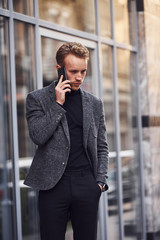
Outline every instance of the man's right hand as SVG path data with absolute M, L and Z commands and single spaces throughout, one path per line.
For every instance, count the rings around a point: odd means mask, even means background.
M 64 104 L 65 100 L 65 96 L 66 92 L 71 92 L 70 80 L 69 82 L 69 80 L 61 81 L 63 80 L 63 76 L 62 74 L 57 85 L 55 88 L 56 98 L 56 102 L 62 105 Z

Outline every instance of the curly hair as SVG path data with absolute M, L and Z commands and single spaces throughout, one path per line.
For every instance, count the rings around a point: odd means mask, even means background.
M 56 54 L 56 58 L 57 64 L 61 65 L 59 66 L 64 66 L 64 60 L 67 55 L 71 54 L 79 58 L 83 58 L 88 60 L 89 58 L 89 52 L 87 48 L 80 43 L 74 42 L 66 42 L 68 43 L 64 43 L 58 50 Z

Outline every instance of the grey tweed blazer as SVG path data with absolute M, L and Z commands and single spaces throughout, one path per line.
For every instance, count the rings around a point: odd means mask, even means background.
M 56 103 L 55 86 L 55 82 L 52 82 L 50 85 L 39 90 L 36 90 L 28 94 L 26 101 L 26 117 L 30 136 L 32 140 L 38 147 L 28 173 L 24 182 L 27 185 L 37 190 L 47 190 L 54 187 L 63 175 L 68 159 L 70 147 L 70 139 L 68 126 L 65 111 L 60 105 Z M 106 182 L 108 167 L 108 148 L 106 136 L 106 130 L 104 118 L 103 104 L 101 100 L 81 89 L 83 113 L 83 137 L 84 147 L 92 168 L 96 181 L 105 183 L 104 191 L 108 189 L 108 186 Z

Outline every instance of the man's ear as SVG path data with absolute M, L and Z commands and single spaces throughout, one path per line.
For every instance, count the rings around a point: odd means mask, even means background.
M 62 67 L 58 64 L 56 64 L 56 70 L 57 70 Z

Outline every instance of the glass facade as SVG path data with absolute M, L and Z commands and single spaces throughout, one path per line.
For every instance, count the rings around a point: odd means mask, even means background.
M 0 4 L 0 133 L 0 240 L 40 240 L 39 231 L 39 219 L 37 205 L 37 192 L 25 186 L 23 182 L 32 160 L 36 147 L 30 140 L 25 117 L 25 102 L 27 94 L 33 90 L 47 85 L 57 78 L 55 55 L 56 51 L 64 41 L 78 41 L 89 47 L 90 57 L 86 78 L 82 87 L 103 100 L 104 106 L 110 155 L 109 174 L 109 190 L 103 193 L 99 207 L 98 230 L 98 240 L 146 240 L 145 235 L 146 231 L 144 219 L 142 174 L 143 170 L 140 137 L 140 123 L 138 95 L 138 51 L 137 44 L 136 1 L 132 0 L 56 0 L 36 1 L 14 0 L 8 1 L 2 0 Z M 72 240 L 73 236 L 70 221 L 66 233 L 66 240 Z M 155 184 L 155 194 L 158 192 L 158 173 Z M 155 69 L 157 74 L 154 80 L 158 86 L 158 68 Z M 150 128 L 158 138 L 158 132 Z M 154 89 L 150 82 L 151 95 Z M 155 151 L 159 151 L 158 142 Z M 154 204 L 159 204 L 155 199 Z M 156 94 L 160 93 L 157 88 Z M 154 50 L 150 47 L 148 51 Z M 156 57 L 158 53 L 154 52 Z

